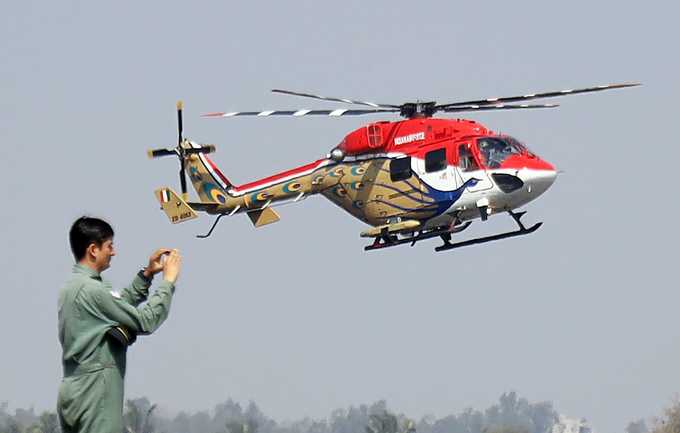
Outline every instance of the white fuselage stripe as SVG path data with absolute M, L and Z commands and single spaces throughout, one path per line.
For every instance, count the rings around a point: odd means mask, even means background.
M 253 191 L 258 190 L 299 177 L 309 174 L 316 170 L 320 168 L 328 165 L 333 162 L 328 160 L 324 160 L 315 166 L 309 169 L 299 172 L 290 174 L 290 175 L 277 179 L 258 185 L 243 190 L 239 189 L 233 188 L 228 191 L 235 196 L 240 196 Z
M 213 169 L 211 165 L 205 158 L 204 154 L 198 153 L 199 160 L 200 160 L 204 167 L 215 181 L 225 190 L 226 190 L 228 186 L 222 179 Z M 200 148 L 199 145 L 189 140 L 190 145 L 194 148 Z

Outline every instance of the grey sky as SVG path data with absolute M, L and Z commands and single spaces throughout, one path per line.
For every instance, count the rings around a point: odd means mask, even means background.
M 678 203 L 676 165 L 680 153 L 674 131 L 678 113 L 677 4 L 652 0 L 627 7 L 620 2 L 371 2 L 354 0 L 341 2 L 84 2 L 9 2 L 0 18 L 0 133 L 4 150 L 0 163 L 2 208 L 0 215 L 3 355 L 0 366 L 0 398 L 15 406 L 53 407 L 61 374 L 56 329 L 56 295 L 72 264 L 65 235 L 72 220 L 83 213 L 105 216 L 114 224 L 119 255 L 106 276 L 120 286 L 128 281 L 156 246 L 179 247 L 184 253 L 185 267 L 169 320 L 156 334 L 130 349 L 127 395 L 144 395 L 170 409 L 205 409 L 228 397 L 254 401 L 277 419 L 326 416 L 333 408 L 385 398 L 393 409 L 415 417 L 428 413 L 440 415 L 492 404 L 503 391 L 515 390 L 532 401 L 550 399 L 563 414 L 588 417 L 600 432 L 622 431 L 628 420 L 658 413 L 680 389 L 680 295 L 677 282 Z M 193 238 L 209 228 L 210 218 L 171 227 L 151 193 L 159 185 L 177 186 L 176 160 L 147 161 L 144 150 L 176 141 L 174 100 L 184 98 L 186 135 L 219 146 L 214 159 L 231 180 L 241 184 L 310 161 L 326 153 L 351 130 L 377 118 L 200 119 L 200 112 L 341 106 L 267 93 L 273 87 L 384 102 L 420 99 L 454 100 L 575 87 L 621 81 L 643 81 L 641 88 L 562 98 L 558 110 L 477 114 L 467 116 L 525 141 L 533 150 L 565 171 L 546 195 L 528 206 L 527 221 L 544 220 L 545 226 L 532 236 L 455 252 L 433 253 L 434 243 L 364 254 L 363 225 L 320 197 L 280 209 L 281 222 L 255 231 L 244 216 L 223 221 L 209 241 Z M 468 231 L 480 235 L 513 227 L 508 218 L 497 217 Z

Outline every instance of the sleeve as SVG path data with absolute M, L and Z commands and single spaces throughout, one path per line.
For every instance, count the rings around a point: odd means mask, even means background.
M 138 273 L 134 278 L 129 286 L 121 290 L 120 293 L 122 299 L 131 305 L 136 307 L 141 303 L 147 300 L 150 284 L 151 286 L 151 281 L 144 278 Z
M 122 295 L 114 291 L 110 291 L 104 286 L 98 286 L 92 293 L 91 304 L 95 314 L 101 318 L 121 325 L 138 334 L 150 334 L 160 327 L 168 316 L 174 291 L 174 284 L 164 281 L 156 287 L 154 292 L 143 306 L 136 307 L 127 302 Z

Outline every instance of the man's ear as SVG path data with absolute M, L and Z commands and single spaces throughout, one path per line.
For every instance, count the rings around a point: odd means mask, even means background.
M 94 258 L 95 258 L 100 247 L 96 245 L 97 244 L 93 242 L 88 245 L 88 246 L 85 253 L 87 259 Z

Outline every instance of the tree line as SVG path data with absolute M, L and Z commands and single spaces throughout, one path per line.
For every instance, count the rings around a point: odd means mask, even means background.
M 417 420 L 412 419 L 403 414 L 397 414 L 389 410 L 385 401 L 333 410 L 327 418 L 321 419 L 304 418 L 296 421 L 278 422 L 265 415 L 253 401 L 244 406 L 230 399 L 215 406 L 213 410 L 190 413 L 182 411 L 173 416 L 165 415 L 145 397 L 126 400 L 124 416 L 125 433 L 560 433 L 559 415 L 550 402 L 531 403 L 514 392 L 501 394 L 497 403 L 484 410 L 467 409 L 459 413 L 439 418 L 430 415 Z M 0 403 L 0 433 L 60 433 L 56 412 L 48 411 L 38 414 L 32 409 L 16 409 L 12 415 L 8 408 L 8 402 Z M 650 432 L 643 420 L 631 422 L 626 429 L 626 433 L 680 433 L 680 403 L 675 403 L 663 416 L 654 421 L 654 427 Z

